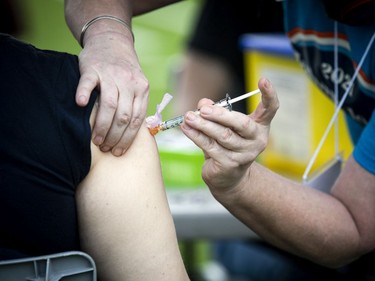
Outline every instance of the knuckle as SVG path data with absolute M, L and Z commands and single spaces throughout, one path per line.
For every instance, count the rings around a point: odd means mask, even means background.
M 130 116 L 126 113 L 124 113 L 120 115 L 118 119 L 118 125 L 121 126 L 129 124 L 130 120 Z
M 268 144 L 268 137 L 266 136 L 261 136 L 260 138 L 259 136 L 258 143 L 259 147 L 261 151 L 261 152 L 265 150 Z
M 141 71 L 142 70 L 136 71 L 132 71 L 128 70 L 128 71 L 117 72 L 120 73 L 121 77 L 121 78 L 131 82 L 135 84 L 132 85 L 136 85 L 139 89 L 143 89 L 144 91 L 148 91 L 150 86 L 150 84 L 148 80 Z
M 138 83 L 140 87 L 144 89 L 144 91 L 147 91 L 147 93 L 150 87 L 150 84 L 148 80 L 145 78 L 141 79 L 140 79 Z
M 227 157 L 228 157 L 227 166 L 230 170 L 234 170 L 240 167 L 241 164 L 234 153 L 229 153 Z
M 252 119 L 247 116 L 245 120 L 242 120 L 242 122 L 239 122 L 240 128 L 242 131 L 246 130 L 250 130 L 254 124 L 252 120 Z
M 107 108 L 111 110 L 115 110 L 117 109 L 117 105 L 118 105 L 117 99 L 113 98 L 114 97 L 110 97 L 108 98 L 102 100 L 104 101 L 101 101 L 101 104 L 102 106 Z
M 234 133 L 233 133 L 232 129 L 228 128 L 225 128 L 221 136 L 221 140 L 226 143 L 230 143 L 232 138 L 233 138 Z
M 136 118 L 133 118 L 130 124 L 130 128 L 132 128 L 132 129 L 140 127 L 143 122 L 143 119 L 138 117 L 134 117 Z
M 217 144 L 215 140 L 211 138 L 208 138 L 206 141 L 206 145 L 204 146 L 208 149 L 206 150 L 212 150 L 216 148 L 217 146 Z

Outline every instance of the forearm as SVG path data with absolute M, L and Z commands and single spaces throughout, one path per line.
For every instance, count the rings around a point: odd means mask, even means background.
M 100 15 L 109 15 L 114 16 L 124 21 L 130 25 L 131 22 L 132 12 L 131 0 L 109 0 L 105 1 L 95 0 L 97 1 L 89 0 L 65 0 L 65 15 L 66 21 L 72 33 L 78 41 L 80 38 L 82 27 L 90 20 Z M 88 28 L 85 35 L 90 37 L 91 33 L 116 30 L 123 30 L 118 26 L 118 22 L 102 20 L 95 23 L 95 28 Z M 124 29 L 124 32 L 131 36 L 131 32 Z
M 174 3 L 181 1 L 182 0 L 160 0 L 156 1 L 144 0 L 138 0 L 134 1 L 130 0 L 108 0 L 104 1 L 96 0 L 97 1 L 89 0 L 65 0 L 65 15 L 66 21 L 74 36 L 78 41 L 79 39 L 81 30 L 84 24 L 95 17 L 103 14 L 115 16 L 130 24 L 131 20 L 131 17 L 145 13 L 162 7 Z
M 266 240 L 278 247 L 321 264 L 334 267 L 348 262 L 359 255 L 360 236 L 352 217 L 343 204 L 332 196 L 298 184 L 273 173 L 257 164 L 253 164 L 249 176 L 241 188 L 237 188 L 228 194 L 213 194 L 231 212 Z

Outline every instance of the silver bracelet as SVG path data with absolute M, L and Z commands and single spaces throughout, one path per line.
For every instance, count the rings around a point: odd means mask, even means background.
M 88 21 L 82 28 L 79 41 L 82 48 L 84 47 L 83 44 L 83 42 L 84 36 L 87 30 L 91 25 L 97 21 L 104 19 L 114 20 L 115 21 L 120 23 L 128 29 L 131 33 L 134 42 L 134 35 L 131 29 L 130 25 L 121 19 L 114 16 L 108 15 L 100 15 Z

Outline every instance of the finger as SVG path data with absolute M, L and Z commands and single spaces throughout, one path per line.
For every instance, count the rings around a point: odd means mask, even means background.
M 221 155 L 223 155 L 224 154 L 220 151 L 222 150 L 213 139 L 209 137 L 201 131 L 191 126 L 186 121 L 188 117 L 189 119 L 189 114 L 188 112 L 185 116 L 185 122 L 181 125 L 181 129 L 188 138 L 193 141 L 196 145 L 202 149 L 204 153 L 206 158 L 210 157 L 215 159 L 219 159 Z M 194 114 L 196 113 L 191 113 Z
M 117 144 L 113 147 L 112 152 L 115 156 L 120 156 L 125 153 L 132 143 L 135 137 L 144 121 L 146 115 L 148 100 L 148 92 L 146 92 L 136 96 L 133 103 L 132 113 L 132 117 L 130 123 L 126 128 Z
M 224 129 L 229 129 L 237 134 L 242 138 L 247 139 L 253 138 L 256 129 L 256 125 L 253 119 L 251 119 L 248 115 L 238 112 L 234 111 L 230 111 L 227 109 L 219 106 L 211 105 L 204 105 L 200 110 L 200 114 L 204 119 L 212 121 L 216 123 L 221 124 L 222 128 L 220 131 L 216 132 L 224 137 L 230 133 L 230 131 Z
M 251 150 L 248 149 L 241 151 L 241 149 L 237 150 L 238 146 L 236 149 L 230 149 L 226 146 L 221 144 L 218 140 L 207 135 L 206 136 L 206 131 L 201 131 L 190 126 L 186 123 L 183 123 L 181 128 L 185 135 L 195 143 L 199 147 L 203 150 L 206 160 L 211 159 L 215 162 L 214 166 L 221 167 L 227 169 L 231 169 L 239 167 L 241 165 L 245 165 L 249 163 L 249 159 L 253 159 L 251 154 Z
M 100 148 L 104 151 L 108 151 L 111 150 L 114 155 L 120 156 L 125 148 L 125 144 L 118 145 L 122 137 L 127 130 L 132 118 L 132 105 L 134 96 L 132 92 L 127 89 L 123 89 L 122 92 L 118 91 L 118 101 L 117 108 L 114 115 L 111 126 L 108 131 L 104 141 Z
M 262 94 L 261 102 L 257 107 L 255 111 L 250 116 L 258 123 L 266 126 L 270 125 L 271 122 L 277 111 L 279 107 L 279 102 L 275 88 L 273 86 L 269 80 L 265 78 L 261 78 L 258 83 L 258 86 Z
M 109 131 L 112 125 L 112 122 L 116 112 L 118 101 L 118 90 L 114 83 L 107 81 L 112 81 L 104 78 L 103 77 L 100 87 L 99 104 L 98 113 L 97 113 L 93 130 L 93 141 L 95 145 L 100 145 L 103 151 L 109 151 L 112 146 L 116 143 L 115 141 L 109 142 L 106 138 Z M 104 146 L 103 144 L 106 139 L 107 143 Z M 117 140 L 120 138 L 119 136 Z
M 238 153 L 246 152 L 250 149 L 251 144 L 250 140 L 244 138 L 231 129 L 221 123 L 212 122 L 192 112 L 188 112 L 185 116 L 185 124 L 194 129 L 202 133 L 201 134 L 197 134 L 193 132 L 193 136 L 189 131 L 188 133 L 190 137 L 197 138 L 193 140 L 198 146 L 207 151 L 225 150 Z M 217 155 L 212 155 L 213 158 L 217 157 Z M 230 117 L 226 119 L 234 118 Z
M 197 108 L 199 109 L 205 105 L 210 105 L 214 104 L 214 100 L 213 102 L 211 99 L 204 98 L 200 100 L 199 100 Z
M 76 93 L 76 101 L 77 105 L 82 106 L 86 106 L 88 102 L 92 92 L 97 86 L 99 82 L 99 77 L 93 72 L 89 73 L 85 73 L 80 77 Z

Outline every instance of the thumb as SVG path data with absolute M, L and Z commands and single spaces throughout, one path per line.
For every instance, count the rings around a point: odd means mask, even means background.
M 261 78 L 258 83 L 258 86 L 262 94 L 261 101 L 254 112 L 250 115 L 252 119 L 258 123 L 268 126 L 271 122 L 277 111 L 279 107 L 279 102 L 276 91 L 272 84 L 269 80 L 265 78 Z

